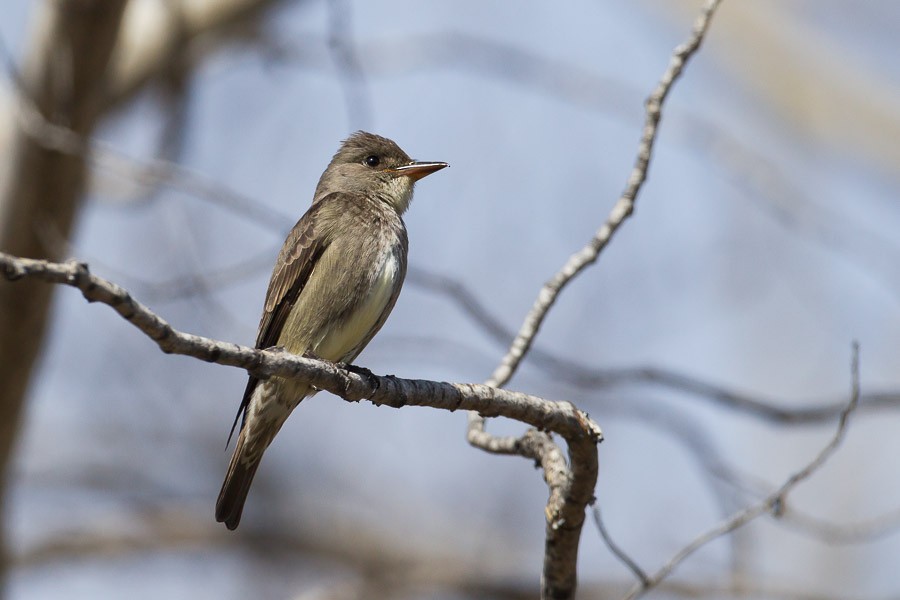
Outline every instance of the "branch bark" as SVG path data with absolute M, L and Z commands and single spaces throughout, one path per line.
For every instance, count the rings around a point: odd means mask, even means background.
M 542 587 L 547 598 L 570 598 L 574 592 L 578 544 L 587 505 L 592 501 L 597 475 L 597 444 L 603 439 L 599 426 L 570 402 L 548 400 L 483 384 L 460 384 L 379 376 L 319 360 L 297 356 L 277 349 L 262 350 L 215 340 L 178 331 L 116 284 L 91 274 L 86 264 L 75 262 L 59 263 L 17 257 L 0 252 L 0 273 L 9 281 L 33 279 L 76 287 L 88 301 L 107 304 L 156 343 L 163 352 L 184 355 L 223 365 L 239 367 L 259 377 L 283 376 L 299 378 L 351 402 L 366 400 L 378 406 L 425 406 L 452 411 L 463 409 L 485 417 L 508 417 L 536 428 L 516 440 L 509 452 L 535 459 L 542 467 L 551 493 L 546 509 L 547 524 Z M 552 440 L 549 431 L 565 438 L 568 448 L 568 466 L 560 449 Z
M 675 49 L 668 66 L 657 86 L 647 99 L 645 122 L 634 165 L 624 190 L 605 222 L 586 245 L 571 256 L 559 271 L 543 286 L 510 347 L 486 383 L 490 387 L 500 388 L 508 383 L 531 348 L 543 322 L 562 290 L 581 272 L 596 261 L 617 230 L 632 213 L 635 201 L 646 179 L 664 103 L 674 83 L 680 76 L 687 62 L 698 50 L 721 0 L 708 0 L 695 23 L 689 39 Z M 585 515 L 583 508 L 593 501 L 593 486 L 589 491 L 573 484 L 577 481 L 596 480 L 596 463 L 592 466 L 593 474 L 577 473 L 586 466 L 575 459 L 580 450 L 568 440 L 571 466 L 556 461 L 553 466 L 560 471 L 560 479 L 567 473 L 571 484 L 566 491 L 571 501 L 564 506 L 571 506 L 583 501 L 582 510 L 577 514 L 569 511 L 564 515 L 547 512 L 547 543 L 544 557 L 559 556 L 561 563 L 577 562 L 578 542 Z M 467 438 L 471 445 L 492 453 L 517 454 L 528 457 L 526 438 L 507 437 L 497 438 L 485 430 L 485 415 L 471 411 L 468 421 Z M 542 581 L 542 598 L 564 599 L 573 598 L 577 586 L 576 571 L 548 571 L 546 564 Z M 552 439 L 543 440 L 548 454 L 558 454 Z M 551 531 L 558 532 L 554 539 L 558 544 L 550 547 Z M 568 531 L 570 535 L 558 535 L 562 531 Z M 553 488 L 551 484 L 551 504 Z

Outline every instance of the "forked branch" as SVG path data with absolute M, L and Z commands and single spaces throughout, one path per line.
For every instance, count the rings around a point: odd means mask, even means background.
M 536 428 L 517 441 L 516 453 L 534 459 L 543 469 L 550 491 L 546 512 L 548 521 L 543 581 L 574 582 L 578 540 L 587 505 L 592 501 L 597 475 L 597 444 L 603 439 L 599 426 L 570 402 L 546 400 L 538 397 L 479 384 L 461 384 L 380 376 L 315 359 L 302 357 L 275 349 L 261 350 L 181 332 L 134 298 L 126 289 L 90 273 L 86 264 L 73 261 L 62 263 L 16 257 L 0 252 L 0 274 L 9 281 L 33 279 L 76 287 L 88 301 L 106 304 L 155 342 L 163 352 L 188 356 L 223 365 L 242 368 L 259 377 L 297 377 L 350 402 L 366 400 L 376 405 L 393 407 L 424 406 L 452 411 L 463 409 L 487 417 L 508 417 Z M 547 434 L 552 431 L 567 441 L 569 464 Z M 561 592 L 550 597 L 571 597 L 560 594 L 567 589 L 562 585 Z

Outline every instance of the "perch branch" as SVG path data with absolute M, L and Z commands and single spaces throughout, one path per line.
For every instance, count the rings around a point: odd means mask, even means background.
M 551 598 L 571 597 L 574 587 L 577 549 L 586 507 L 592 500 L 597 474 L 597 444 L 603 439 L 599 426 L 569 402 L 548 400 L 525 394 L 477 384 L 458 384 L 355 373 L 330 362 L 297 356 L 277 349 L 261 350 L 181 332 L 132 297 L 126 289 L 90 273 L 86 264 L 74 261 L 59 263 L 17 257 L 0 252 L 0 273 L 9 281 L 32 279 L 76 287 L 88 301 L 106 304 L 156 343 L 163 352 L 188 356 L 223 365 L 242 368 L 261 378 L 275 376 L 299 378 L 351 402 L 366 400 L 377 406 L 426 406 L 453 411 L 460 409 L 472 411 L 485 417 L 505 417 L 517 420 L 537 428 L 516 441 L 515 453 L 532 458 L 542 466 L 550 491 L 550 498 L 546 507 L 547 529 L 543 580 Z M 569 466 L 548 432 L 554 432 L 567 441 Z

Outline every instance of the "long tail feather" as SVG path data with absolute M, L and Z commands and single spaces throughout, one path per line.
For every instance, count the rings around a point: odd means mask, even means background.
M 236 446 L 223 483 L 216 505 L 216 518 L 218 522 L 224 522 L 229 530 L 233 530 L 237 528 L 250 487 L 262 456 L 262 451 L 253 457 L 245 457 L 245 441 L 247 428 L 244 428 L 239 434 Z

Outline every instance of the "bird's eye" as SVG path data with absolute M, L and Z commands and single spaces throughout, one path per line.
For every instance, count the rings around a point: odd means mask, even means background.
M 373 155 L 366 157 L 364 163 L 370 167 L 377 167 L 380 163 L 380 157 Z

